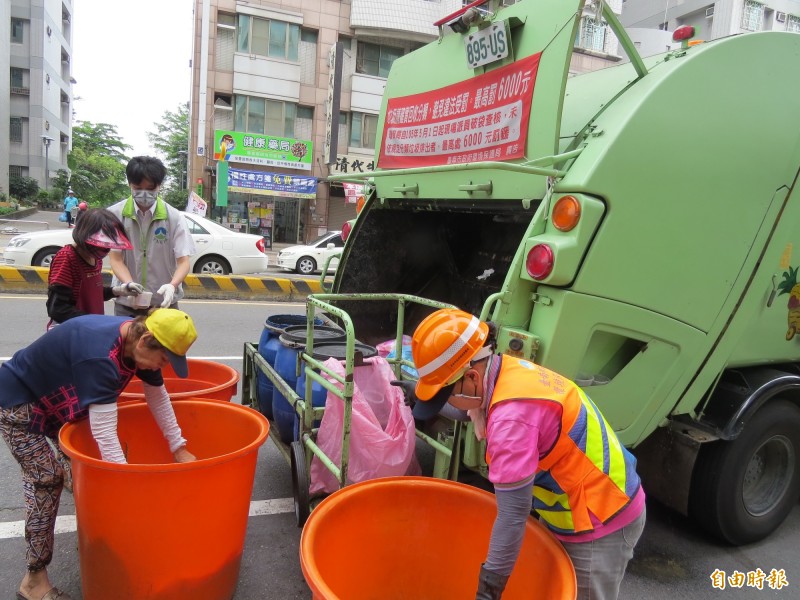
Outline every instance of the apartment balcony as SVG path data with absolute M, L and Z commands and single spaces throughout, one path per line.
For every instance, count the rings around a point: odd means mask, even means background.
M 432 24 L 442 17 L 458 9 L 461 5 L 459 0 L 351 0 L 350 26 L 354 29 L 356 37 L 379 35 L 389 39 L 399 39 L 426 43 L 438 37 L 438 29 Z

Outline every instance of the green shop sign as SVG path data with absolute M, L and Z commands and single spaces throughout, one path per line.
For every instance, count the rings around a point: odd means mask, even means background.
M 217 160 L 306 170 L 310 171 L 312 162 L 312 141 L 276 137 L 258 134 L 230 131 L 216 130 L 214 138 L 214 159 Z

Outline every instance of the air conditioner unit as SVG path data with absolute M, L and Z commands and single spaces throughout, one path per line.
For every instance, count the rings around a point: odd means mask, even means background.
M 786 13 L 784 12 L 776 11 L 776 18 L 775 16 L 776 21 L 780 23 L 784 23 L 786 20 Z
M 714 14 L 714 6 L 711 6 L 707 8 L 706 9 L 705 15 L 707 19 L 708 18 L 712 17 Z

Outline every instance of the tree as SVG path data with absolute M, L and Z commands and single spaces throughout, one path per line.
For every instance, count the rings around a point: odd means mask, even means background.
M 68 158 L 68 164 L 73 173 L 68 185 L 75 191 L 76 196 L 93 206 L 102 207 L 109 206 L 129 193 L 126 181 L 125 170 L 129 158 L 124 153 L 132 147 L 123 142 L 117 133 L 116 126 L 104 123 L 95 124 L 88 121 L 80 121 L 73 128 L 73 146 Z
M 156 133 L 147 132 L 148 139 L 161 156 L 168 171 L 167 179 L 162 187 L 162 192 L 165 196 L 170 196 L 172 191 L 181 191 L 182 202 L 178 206 L 185 205 L 189 191 L 185 181 L 188 170 L 188 156 L 187 152 L 189 136 L 189 120 L 188 103 L 180 103 L 177 108 L 177 112 L 165 111 L 160 122 L 155 123 Z

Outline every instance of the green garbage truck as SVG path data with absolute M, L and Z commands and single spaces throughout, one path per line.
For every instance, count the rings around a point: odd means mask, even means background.
M 681 48 L 643 60 L 613 13 L 604 4 L 588 7 L 583 0 L 525 0 L 504 8 L 497 0 L 478 0 L 439 22 L 439 39 L 393 62 L 378 122 L 375 171 L 343 181 L 360 181 L 372 191 L 350 229 L 332 288 L 333 294 L 407 294 L 457 306 L 498 324 L 500 352 L 527 358 L 579 381 L 637 457 L 647 494 L 694 518 L 713 534 L 735 545 L 764 539 L 781 524 L 800 497 L 800 251 L 800 200 L 795 189 L 800 165 L 800 35 L 774 32 L 752 33 L 696 44 L 685 41 Z M 630 61 L 572 78 L 568 69 L 581 17 L 590 9 L 612 28 Z M 370 343 L 396 336 L 397 314 L 382 301 L 363 303 L 346 299 L 334 303 L 351 317 L 359 340 Z M 418 304 L 406 308 L 401 328 L 408 335 L 432 308 Z

